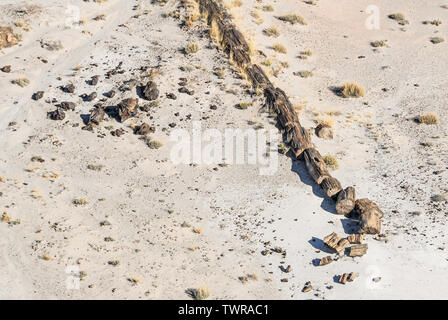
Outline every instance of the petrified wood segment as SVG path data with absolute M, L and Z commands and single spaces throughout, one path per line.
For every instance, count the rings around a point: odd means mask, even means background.
M 339 192 L 341 192 L 342 188 L 341 184 L 340 183 L 336 178 L 329 176 L 331 177 L 324 178 L 321 184 L 320 183 L 321 188 L 325 191 L 328 197 L 332 197 L 333 198 L 337 197 Z
M 356 200 L 354 209 L 353 214 L 355 218 L 359 218 L 362 215 L 368 212 L 371 212 L 378 216 L 381 219 L 383 217 L 383 213 L 380 209 L 377 204 L 370 200 L 365 198 L 361 199 Z
M 345 249 L 346 247 L 350 245 L 350 243 L 347 239 L 343 238 L 341 238 L 334 232 L 329 235 L 325 237 L 323 241 L 326 246 L 331 249 L 338 253 L 339 253 Z
M 360 244 L 358 245 L 350 246 L 348 254 L 350 257 L 359 257 L 364 255 L 365 254 L 366 254 L 368 248 L 367 244 Z
M 363 240 L 363 234 L 352 234 L 348 236 L 347 239 L 351 244 L 361 244 Z
M 309 173 L 316 183 L 321 184 L 324 179 L 330 177 L 325 164 L 319 152 L 314 148 L 309 148 L 304 151 L 304 156 L 306 164 L 307 169 Z
M 338 214 L 347 214 L 351 212 L 354 209 L 355 205 L 355 189 L 352 187 L 347 187 L 347 188 L 341 191 L 338 195 L 336 203 L 336 210 Z

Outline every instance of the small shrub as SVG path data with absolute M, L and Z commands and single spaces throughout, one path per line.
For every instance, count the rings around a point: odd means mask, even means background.
M 418 116 L 414 119 L 417 123 L 431 125 L 437 124 L 439 123 L 439 119 L 437 115 L 433 113 L 427 113 L 429 114 L 420 115 Z
M 308 78 L 313 76 L 313 75 L 312 71 L 304 70 L 300 70 L 302 71 L 298 71 L 298 75 L 303 78 Z
M 15 79 L 10 82 L 14 84 L 15 84 L 23 88 L 24 87 L 28 86 L 30 84 L 30 80 L 26 78 L 17 78 L 19 79 Z
M 387 40 L 379 40 L 371 42 L 371 45 L 374 47 L 383 47 L 387 45 Z
M 290 14 L 288 15 L 284 15 L 277 18 L 280 20 L 286 22 L 288 22 L 294 25 L 295 24 L 307 25 L 307 23 L 305 19 L 301 16 L 296 14 Z
M 266 12 L 273 12 L 274 10 L 274 8 L 270 5 L 267 5 L 263 6 L 262 10 Z
M 338 162 L 336 158 L 334 156 L 330 155 L 326 155 L 322 157 L 325 163 L 330 170 L 337 170 L 338 168 Z
M 84 198 L 78 198 L 80 199 L 75 199 L 73 200 L 73 204 L 77 206 L 80 205 L 84 206 L 85 205 L 88 203 L 86 199 Z
M 264 30 L 264 34 L 268 35 L 267 36 L 273 37 L 277 37 L 281 34 L 280 33 L 276 27 L 272 26 L 272 27 L 267 28 Z
M 208 287 L 202 286 L 204 287 L 196 288 L 191 288 L 186 290 L 187 295 L 188 295 L 195 300 L 202 300 L 206 299 L 210 296 L 210 292 Z
M 287 50 L 285 46 L 279 43 L 275 43 L 272 47 L 273 50 L 280 53 L 285 54 L 287 53 Z
M 397 13 L 393 14 L 390 14 L 388 17 L 393 20 L 397 21 L 400 25 L 404 25 L 409 24 L 409 21 L 405 19 L 405 16 L 401 13 Z
M 341 90 L 341 94 L 346 98 L 353 97 L 360 98 L 358 97 L 363 97 L 365 94 L 365 88 L 360 85 L 356 83 L 352 82 L 348 83 L 346 83 L 342 86 Z
M 433 25 L 438 26 L 442 24 L 442 21 L 439 19 L 435 19 L 431 21 L 423 21 L 423 24 L 427 24 L 425 25 L 429 24 Z
M 185 49 L 186 54 L 193 54 L 198 52 L 199 50 L 200 49 L 198 44 L 194 42 L 190 42 Z

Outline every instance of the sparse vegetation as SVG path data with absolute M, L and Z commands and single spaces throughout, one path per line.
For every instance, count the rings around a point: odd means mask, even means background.
M 298 75 L 303 78 L 308 78 L 313 76 L 313 75 L 312 71 L 304 70 L 300 70 L 302 71 L 298 71 Z
M 394 14 L 390 14 L 388 17 L 393 20 L 397 21 L 400 25 L 404 25 L 409 24 L 409 21 L 405 19 L 405 18 L 404 14 L 400 13 L 396 13 Z
M 15 79 L 10 82 L 14 84 L 15 84 L 21 87 L 25 87 L 29 85 L 30 84 L 30 80 L 27 78 L 17 78 L 19 79 Z
M 340 90 L 341 94 L 346 98 L 353 97 L 360 98 L 358 97 L 363 97 L 365 94 L 365 88 L 360 85 L 354 82 L 347 82 L 349 83 L 344 83 Z
M 387 40 L 377 40 L 372 42 L 371 41 L 371 45 L 374 47 L 383 47 L 387 45 Z
M 296 14 L 291 14 L 287 15 L 279 16 L 278 19 L 285 22 L 288 22 L 294 25 L 295 24 L 307 25 L 307 23 L 305 19 L 301 16 Z
M 273 50 L 280 53 L 285 54 L 287 53 L 287 50 L 285 46 L 279 43 L 275 43 L 272 47 Z
M 433 113 L 427 113 L 429 114 L 425 114 L 417 116 L 414 120 L 418 123 L 422 124 L 431 125 L 438 124 L 439 122 L 439 120 L 438 115 L 437 115 Z
M 336 158 L 334 156 L 330 155 L 326 155 L 322 157 L 325 163 L 330 170 L 337 170 L 338 168 L 338 162 Z
M 73 202 L 74 205 L 78 206 L 82 206 L 87 205 L 88 202 L 87 201 L 85 198 L 77 198 L 79 199 L 74 199 Z
M 190 42 L 185 48 L 185 53 L 188 54 L 193 54 L 198 52 L 200 48 L 198 44 L 194 42 Z
M 147 144 L 150 149 L 158 149 L 162 147 L 163 146 L 163 142 L 162 142 L 158 140 L 150 140 Z
M 273 37 L 277 37 L 281 34 L 280 33 L 276 27 L 274 26 L 264 29 L 264 34 L 268 35 L 267 36 Z
M 274 8 L 270 5 L 267 5 L 263 6 L 262 10 L 266 12 L 273 12 L 274 10 Z
M 429 24 L 433 25 L 438 26 L 442 24 L 442 21 L 439 19 L 435 19 L 433 20 L 429 20 L 423 21 L 423 24 L 427 25 Z
M 191 288 L 186 290 L 187 295 L 188 295 L 195 300 L 202 300 L 207 299 L 210 295 L 210 291 L 208 287 L 202 286 L 203 287 L 195 288 Z

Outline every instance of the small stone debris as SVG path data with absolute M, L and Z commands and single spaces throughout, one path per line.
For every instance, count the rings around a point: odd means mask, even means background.
M 46 161 L 40 156 L 33 156 L 31 159 L 32 162 L 38 162 L 42 163 Z
M 319 266 L 322 266 L 327 265 L 334 261 L 332 257 L 331 256 L 327 256 L 322 258 L 319 260 Z
M 65 101 L 60 103 L 60 108 L 65 111 L 73 111 L 75 109 L 76 105 L 74 102 L 67 102 Z
M 352 234 L 348 236 L 347 239 L 350 243 L 351 244 L 361 244 L 363 240 L 363 234 Z
M 381 281 L 382 277 L 376 277 L 372 278 L 372 281 L 376 283 Z
M 329 125 L 323 124 L 319 124 L 315 129 L 315 133 L 319 138 L 323 138 L 324 139 L 329 140 L 333 139 L 333 130 Z
M 64 120 L 65 118 L 65 114 L 62 110 L 58 108 L 57 110 L 51 111 L 47 113 L 47 118 L 51 119 L 52 120 Z
M 181 93 L 185 93 L 189 95 L 193 95 L 194 93 L 194 91 L 192 90 L 190 90 L 185 87 L 182 87 L 177 90 Z
M 338 282 L 342 284 L 344 284 L 348 282 L 352 282 L 356 277 L 356 275 L 352 272 L 350 273 L 345 273 L 340 276 L 339 277 Z
M 159 91 L 155 82 L 154 81 L 150 81 L 143 87 L 142 92 L 144 98 L 150 101 L 156 100 L 157 99 L 159 95 Z
M 111 90 L 107 92 L 106 91 L 105 96 L 108 98 L 112 98 L 114 97 L 116 93 L 115 90 Z
M 98 125 L 104 120 L 105 112 L 104 107 L 100 104 L 96 104 L 98 105 L 95 105 L 93 110 L 91 110 L 91 111 L 87 125 L 88 126 Z
M 66 93 L 74 93 L 75 91 L 75 87 L 74 85 L 70 83 L 71 84 L 65 85 L 67 86 L 62 86 L 61 89 Z
M 118 111 L 118 115 L 120 119 L 120 123 L 125 121 L 136 114 L 138 105 L 138 99 L 130 98 L 128 98 L 123 100 L 117 105 Z
M 331 249 L 338 253 L 342 252 L 346 247 L 350 245 L 350 243 L 347 239 L 343 238 L 341 238 L 334 232 L 329 235 L 325 237 L 323 241 L 326 246 Z
M 279 281 L 284 282 L 288 282 L 288 278 L 283 278 Z
M 171 93 L 167 93 L 166 96 L 168 99 L 175 100 L 177 99 L 177 96 L 175 94 Z
M 119 137 L 125 133 L 124 129 L 120 128 L 121 129 L 118 129 L 111 131 L 111 135 L 114 136 Z
M 285 269 L 282 265 L 280 268 L 284 273 L 289 273 L 293 270 L 292 269 L 291 265 L 288 265 Z
M 97 75 L 93 76 L 92 76 L 90 81 L 89 84 L 93 86 L 96 86 L 98 84 L 99 80 L 99 76 Z
M 87 95 L 88 94 L 82 94 L 81 97 L 84 101 L 89 102 L 93 101 L 97 97 L 97 93 L 95 92 L 93 92 Z
M 368 247 L 368 245 L 366 244 L 359 244 L 357 245 L 352 246 L 349 248 L 348 255 L 351 257 L 359 257 L 365 255 L 367 251 Z
M 39 99 L 43 98 L 44 94 L 44 91 L 38 91 L 32 95 L 32 99 L 36 101 L 41 100 Z
M 306 282 L 302 290 L 303 293 L 306 293 L 312 290 L 312 286 L 310 281 Z
M 143 125 L 137 126 L 136 126 L 134 130 L 134 134 L 139 135 L 147 135 L 155 132 L 155 127 L 148 126 L 150 125 L 146 123 L 141 124 Z
M 11 66 L 9 65 L 5 65 L 7 66 L 3 66 L 0 70 L 5 73 L 10 73 L 11 71 Z

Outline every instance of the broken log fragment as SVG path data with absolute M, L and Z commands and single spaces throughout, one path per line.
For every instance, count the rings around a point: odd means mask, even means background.
M 338 282 L 342 284 L 345 284 L 347 282 L 352 282 L 356 277 L 356 275 L 352 272 L 348 274 L 346 273 L 342 274 L 339 278 Z
M 374 211 L 369 211 L 361 215 L 359 233 L 373 234 L 377 234 L 381 232 L 381 220 L 378 216 Z
M 350 245 L 350 243 L 347 239 L 339 237 L 336 233 L 335 234 L 334 232 L 327 236 L 323 239 L 324 244 L 329 248 L 333 250 L 337 253 L 339 253 L 344 250 L 344 249 Z
M 370 200 L 365 198 L 361 199 L 356 200 L 354 209 L 353 214 L 354 218 L 359 218 L 364 214 L 368 212 L 371 212 L 377 215 L 380 219 L 383 217 L 383 213 L 377 204 Z
M 96 105 L 94 109 L 91 112 L 89 118 L 88 125 L 95 124 L 93 125 L 98 125 L 104 120 L 105 112 L 104 108 L 100 105 Z
M 347 239 L 350 243 L 351 244 L 361 244 L 363 240 L 363 234 L 352 234 L 348 236 Z
M 338 195 L 336 202 L 336 210 L 338 214 L 347 214 L 349 213 L 354 209 L 355 205 L 355 189 L 352 187 L 347 187 L 347 188 L 341 191 Z
M 299 158 L 306 149 L 312 147 L 311 140 L 308 131 L 303 128 L 297 121 L 286 134 L 286 142 L 290 144 L 294 151 L 296 157 Z
M 331 256 L 328 256 L 321 258 L 319 262 L 319 266 L 322 266 L 330 264 L 332 261 L 333 263 L 333 258 Z
M 368 248 L 367 244 L 359 244 L 357 245 L 351 246 L 348 251 L 348 255 L 351 257 L 359 257 L 364 255 L 365 254 L 366 254 Z
M 264 89 L 267 87 L 271 87 L 272 85 L 270 81 L 264 72 L 258 65 L 254 64 L 253 64 L 245 69 L 248 76 L 248 79 L 251 83 L 253 88 L 256 89 Z
M 333 139 L 333 129 L 328 125 L 323 124 L 319 124 L 315 129 L 315 134 L 320 138 L 322 138 L 328 140 Z
M 338 195 L 342 190 L 343 189 L 340 183 L 336 178 L 330 176 L 325 178 L 324 178 L 320 186 L 326 193 L 328 197 L 335 198 L 338 196 Z
M 331 177 L 327 170 L 325 163 L 320 154 L 315 148 L 309 148 L 304 151 L 304 156 L 306 164 L 306 167 L 313 180 L 320 185 L 325 178 Z
M 155 82 L 153 81 L 149 81 L 142 89 L 142 94 L 144 97 L 146 99 L 150 101 L 156 100 L 157 99 L 159 95 L 159 91 Z

